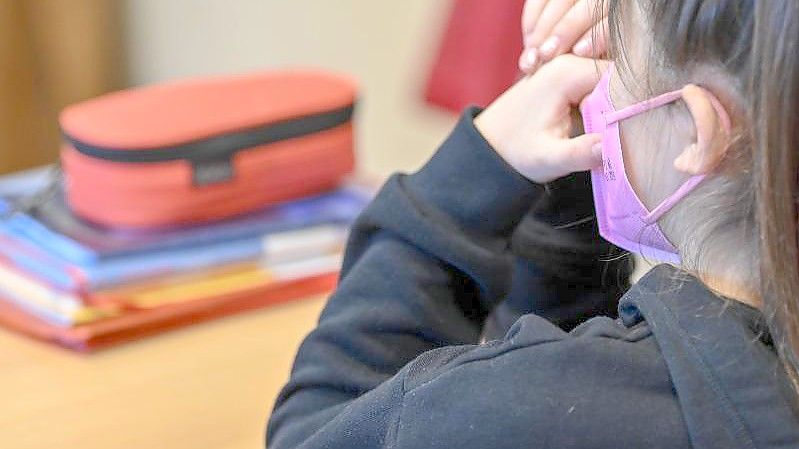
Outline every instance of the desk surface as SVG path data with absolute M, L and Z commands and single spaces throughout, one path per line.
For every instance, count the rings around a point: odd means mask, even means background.
M 325 299 L 321 296 L 190 327 L 90 355 L 77 355 L 0 330 L 0 432 L 3 448 L 16 449 L 64 447 L 79 449 L 149 448 L 238 449 L 262 447 L 266 419 L 276 396 L 285 381 L 296 350 L 303 337 L 313 328 Z

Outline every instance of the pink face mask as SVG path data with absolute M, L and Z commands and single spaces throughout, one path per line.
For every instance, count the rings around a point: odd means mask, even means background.
M 623 160 L 619 128 L 620 121 L 681 99 L 681 90 L 666 93 L 640 103 L 635 104 L 617 111 L 611 103 L 609 85 L 611 69 L 607 71 L 592 93 L 582 102 L 581 109 L 586 133 L 598 133 L 602 135 L 602 148 L 603 168 L 592 170 L 591 175 L 599 232 L 605 239 L 620 247 L 648 258 L 673 263 L 680 263 L 680 257 L 676 249 L 666 237 L 657 223 L 659 219 L 699 185 L 705 175 L 692 176 L 671 195 L 649 212 L 638 197 L 628 179 Z M 719 103 L 714 99 L 713 105 L 718 111 Z

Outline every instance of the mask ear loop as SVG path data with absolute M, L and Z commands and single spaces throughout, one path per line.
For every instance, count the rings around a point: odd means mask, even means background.
M 668 104 L 676 101 L 682 98 L 682 90 L 678 90 L 665 93 L 652 98 L 626 107 L 619 110 L 607 113 L 606 116 L 607 124 L 613 124 L 648 111 Z
M 608 125 L 616 123 L 642 113 L 674 102 L 682 98 L 682 89 L 671 91 L 607 114 L 606 119 Z M 641 218 L 644 223 L 648 225 L 655 223 L 701 183 L 707 175 L 694 175 L 685 182 L 672 194 L 646 215 Z M 729 133 L 731 129 L 731 124 L 728 115 L 717 98 L 708 92 L 711 103 L 717 114 L 725 131 Z

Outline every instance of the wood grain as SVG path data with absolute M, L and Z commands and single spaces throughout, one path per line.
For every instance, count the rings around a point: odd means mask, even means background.
M 2 447 L 21 449 L 71 447 L 82 449 L 136 447 L 152 448 L 233 449 L 262 447 L 266 420 L 279 390 L 285 382 L 296 350 L 302 339 L 314 326 L 325 299 L 316 297 L 199 325 L 91 355 L 77 355 L 0 330 L 0 421 Z

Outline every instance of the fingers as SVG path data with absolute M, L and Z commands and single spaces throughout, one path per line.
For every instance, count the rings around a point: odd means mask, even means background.
M 552 30 L 574 5 L 577 0 L 549 0 L 541 12 L 531 34 L 525 35 L 525 46 L 530 47 L 538 47 L 542 54 L 545 53 L 545 45 L 548 49 L 551 45 L 547 39 L 550 35 Z
M 572 51 L 581 56 L 596 57 L 605 54 L 607 47 L 607 3 L 602 1 L 603 11 L 597 11 L 598 0 L 528 0 L 525 5 L 522 22 L 525 49 L 519 59 L 519 68 L 528 75 L 533 73 L 543 64 L 562 54 Z
M 564 55 L 559 57 L 546 67 L 551 67 L 549 74 L 553 88 L 561 89 L 562 98 L 571 106 L 577 106 L 596 86 L 602 75 L 609 68 L 609 61 L 584 58 L 571 55 Z
M 579 38 L 594 25 L 596 18 L 591 6 L 596 1 L 592 0 L 579 0 L 559 18 L 550 31 L 549 36 L 540 47 L 540 56 L 545 62 L 560 54 L 570 51 Z
M 583 44 L 585 36 L 591 36 L 598 22 L 600 22 L 604 19 L 605 15 L 596 10 L 596 0 L 581 0 L 577 2 L 555 26 L 552 30 L 552 39 L 557 39 L 559 44 L 554 53 L 550 54 L 543 51 L 545 47 L 541 47 L 541 55 L 544 60 L 548 60 L 558 55 L 572 50 L 577 44 L 581 44 L 582 49 L 590 53 L 590 47 Z M 578 56 L 589 56 L 589 54 L 582 54 Z
M 600 134 L 585 134 L 569 139 L 565 139 L 560 141 L 561 148 L 554 151 L 556 157 L 560 159 L 556 165 L 563 168 L 561 176 L 574 172 L 590 170 L 602 166 L 601 141 L 602 138 Z
M 575 55 L 586 57 L 599 57 L 607 54 L 608 48 L 607 44 L 608 38 L 608 20 L 606 16 L 602 20 L 580 38 L 574 46 L 572 50 Z
M 546 154 L 528 154 L 527 160 L 516 168 L 525 176 L 537 183 L 543 183 L 550 182 L 572 173 L 594 169 L 602 166 L 601 147 L 601 134 L 586 134 L 571 139 L 551 138 L 545 140 Z
M 540 60 L 537 48 L 532 47 L 524 50 L 520 56 L 518 63 L 519 68 L 524 74 L 530 75 L 534 73 L 538 67 Z
M 525 49 L 519 60 L 519 67 L 525 74 L 532 74 L 543 60 L 540 47 L 559 19 L 564 16 L 577 0 L 528 0 L 525 4 L 522 21 L 524 44 Z M 548 44 L 549 49 L 553 44 Z
M 546 5 L 548 0 L 527 0 L 525 3 L 522 15 L 522 32 L 524 39 L 525 46 L 528 46 L 527 40 L 528 36 L 532 36 L 534 30 L 542 11 Z

